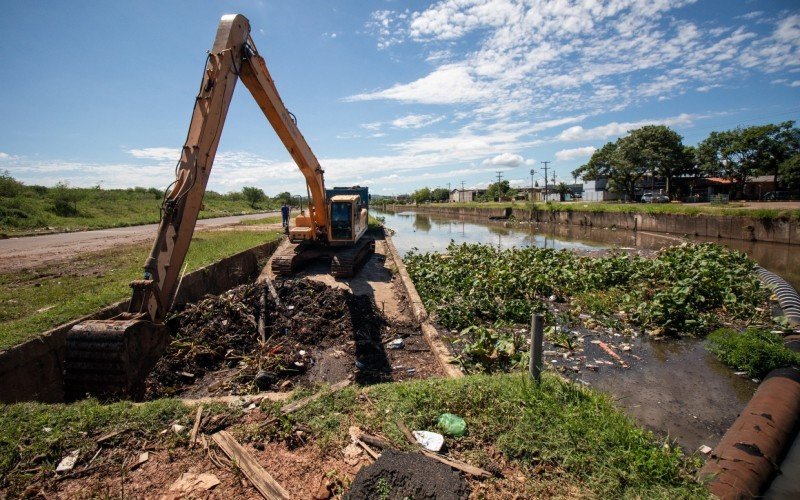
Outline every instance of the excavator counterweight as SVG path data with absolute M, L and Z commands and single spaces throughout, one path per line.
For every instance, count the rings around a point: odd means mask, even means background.
M 65 398 L 71 401 L 89 394 L 104 398 L 125 396 L 136 397 L 142 394 L 145 379 L 167 345 L 169 336 L 164 320 L 172 305 L 179 281 L 179 274 L 191 241 L 235 85 L 241 79 L 304 176 L 310 195 L 307 215 L 298 216 L 289 234 L 289 250 L 275 256 L 273 267 L 278 274 L 290 274 L 310 258 L 331 257 L 333 275 L 351 276 L 361 261 L 374 250 L 374 242 L 364 236 L 367 228 L 369 197 L 366 187 L 325 189 L 322 166 L 297 127 L 296 118 L 285 107 L 264 61 L 250 38 L 250 22 L 243 15 L 226 15 L 221 19 L 212 48 L 208 54 L 188 133 L 176 170 L 176 179 L 169 187 L 162 206 L 162 217 L 151 252 L 145 263 L 143 279 L 131 283 L 133 291 L 127 312 L 109 320 L 85 321 L 74 326 L 67 335 L 65 366 Z

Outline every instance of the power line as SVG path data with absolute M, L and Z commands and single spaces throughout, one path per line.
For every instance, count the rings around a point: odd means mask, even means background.
M 498 184 L 501 182 L 502 176 L 502 171 L 496 171 L 497 176 L 497 180 Z

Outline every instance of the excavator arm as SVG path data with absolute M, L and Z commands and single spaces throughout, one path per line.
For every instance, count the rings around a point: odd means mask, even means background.
M 329 224 L 323 170 L 280 97 L 263 59 L 258 53 L 251 39 L 249 21 L 243 15 L 226 15 L 221 19 L 213 46 L 208 55 L 199 92 L 196 98 L 189 129 L 176 170 L 176 178 L 165 196 L 158 233 L 144 268 L 144 279 L 131 282 L 133 293 L 127 312 L 111 320 L 85 321 L 74 326 L 68 334 L 65 364 L 65 394 L 68 400 L 81 397 L 88 393 L 101 397 L 125 394 L 137 396 L 143 389 L 144 379 L 166 346 L 168 335 L 163 323 L 171 307 L 179 280 L 179 274 L 189 248 L 224 124 L 237 80 L 241 78 L 305 177 L 312 197 L 309 228 L 300 228 L 302 239 L 311 240 L 325 239 Z

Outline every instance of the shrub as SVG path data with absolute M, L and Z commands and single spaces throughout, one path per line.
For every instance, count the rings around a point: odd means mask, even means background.
M 23 184 L 12 177 L 6 169 L 5 171 L 0 172 L 0 196 L 8 198 L 16 196 L 22 191 Z
M 744 332 L 740 333 L 730 328 L 723 328 L 713 332 L 708 336 L 710 350 L 719 357 L 719 359 L 732 368 L 746 372 L 751 377 L 762 378 L 774 369 L 799 364 L 800 356 L 784 346 L 782 335 L 767 330 L 755 328 L 749 328 Z
M 52 191 L 53 197 L 53 212 L 64 217 L 70 217 L 78 214 L 77 203 L 79 196 L 76 190 L 70 188 L 66 182 L 58 182 Z

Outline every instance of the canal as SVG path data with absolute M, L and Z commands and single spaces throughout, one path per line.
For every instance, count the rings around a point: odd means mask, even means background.
M 478 243 L 491 244 L 502 248 L 532 246 L 546 248 L 588 251 L 617 248 L 624 249 L 632 248 L 654 250 L 679 243 L 682 239 L 676 236 L 638 231 L 614 230 L 571 225 L 549 224 L 528 225 L 505 221 L 483 221 L 472 218 L 451 218 L 409 211 L 391 213 L 378 210 L 377 215 L 385 219 L 385 225 L 396 232 L 393 241 L 401 256 L 415 248 L 421 251 L 444 252 L 451 240 L 457 243 Z M 729 248 L 745 252 L 763 267 L 783 277 L 796 289 L 800 291 L 800 249 L 797 245 L 720 239 L 696 239 L 696 241 L 715 241 Z
M 704 340 L 694 337 L 656 341 L 644 336 L 627 338 L 613 332 L 607 340 L 611 345 L 628 341 L 638 361 L 627 368 L 605 366 L 597 371 L 586 370 L 580 365 L 578 373 L 566 372 L 569 377 L 612 395 L 617 404 L 643 425 L 660 435 L 675 441 L 690 453 L 702 445 L 715 446 L 755 391 L 758 382 L 736 374 L 706 349 Z M 684 239 L 671 235 L 552 224 L 529 225 L 506 221 L 477 220 L 473 218 L 450 218 L 434 215 L 405 211 L 401 212 L 378 212 L 377 216 L 385 218 L 385 226 L 395 231 L 392 239 L 400 254 L 404 255 L 411 250 L 444 252 L 450 242 L 491 244 L 502 248 L 531 246 L 587 252 L 615 249 L 639 249 L 654 250 L 681 243 Z M 800 289 L 800 252 L 797 246 L 730 240 L 714 240 L 730 248 L 746 252 L 762 266 L 782 276 Z M 583 347 L 574 356 L 590 359 L 603 358 L 604 354 L 591 341 L 592 335 L 586 335 Z M 559 357 L 545 360 L 556 368 L 565 363 Z

